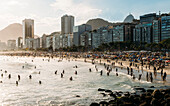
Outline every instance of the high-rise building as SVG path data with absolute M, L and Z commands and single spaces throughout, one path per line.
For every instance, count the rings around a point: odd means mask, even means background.
M 153 20 L 158 17 L 156 14 L 157 13 L 149 13 L 151 14 L 146 14 L 142 16 L 140 16 L 140 23 L 143 24 L 148 23 L 152 23 Z
M 72 34 L 73 32 L 74 21 L 74 17 L 73 16 L 63 15 L 65 16 L 61 17 L 61 34 Z
M 80 35 L 87 31 L 91 31 L 92 29 L 91 25 L 83 24 L 84 25 L 75 26 L 73 29 L 73 44 L 76 46 L 80 46 Z
M 164 40 L 170 38 L 170 16 L 163 16 L 161 20 L 161 40 Z
M 1 42 L 0 40 L 0 50 L 4 50 L 7 49 L 7 46 L 5 42 Z
M 139 24 L 135 26 L 134 32 L 133 35 L 134 33 L 133 37 L 133 41 L 135 41 L 137 43 L 141 42 L 143 43 L 147 43 L 158 42 L 158 35 L 159 33 L 157 32 L 159 29 L 158 24 L 160 23 L 155 20 L 157 20 L 159 16 L 155 13 L 150 13 L 152 14 L 146 14 L 142 16 L 140 16 L 140 22 Z M 157 31 L 153 31 L 155 30 L 157 30 Z M 153 29 L 154 27 L 154 30 Z M 154 34 L 156 35 L 153 35 Z
M 157 20 L 153 20 L 153 38 L 152 36 L 153 40 L 153 43 L 159 43 L 161 40 L 161 19 L 155 19 Z
M 113 42 L 117 42 L 124 41 L 124 25 L 119 25 L 121 26 L 117 26 L 113 28 Z
M 30 38 L 34 38 L 34 20 L 30 19 L 27 19 L 23 20 L 22 24 L 23 22 L 23 45 L 27 44 L 26 43 L 26 39 Z
M 92 32 L 91 31 L 89 32 L 84 32 L 84 33 L 80 35 L 80 45 L 86 47 L 88 49 L 86 50 L 91 50 L 92 48 Z
M 8 49 L 13 50 L 16 48 L 16 40 L 9 40 L 7 41 Z
M 18 39 L 16 41 L 16 46 L 19 50 L 20 49 L 23 47 L 22 42 L 23 44 L 22 39 L 23 41 L 22 37 L 18 37 Z
M 36 50 L 40 48 L 40 38 L 36 38 L 35 40 L 34 38 L 33 45 L 33 49 Z

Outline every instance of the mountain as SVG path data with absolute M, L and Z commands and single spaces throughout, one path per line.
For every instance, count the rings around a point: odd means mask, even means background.
M 0 32 L 0 40 L 3 42 L 7 42 L 9 40 L 15 40 L 19 37 L 22 37 L 22 25 L 18 23 L 13 23 L 15 24 L 11 24 L 2 30 Z
M 91 25 L 92 26 L 92 30 L 97 29 L 104 26 L 112 25 L 113 24 L 109 22 L 100 18 L 96 18 L 98 19 L 93 19 L 89 20 L 86 24 Z

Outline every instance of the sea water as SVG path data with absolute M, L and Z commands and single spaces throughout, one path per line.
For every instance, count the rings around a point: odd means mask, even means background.
M 98 88 L 108 89 L 113 91 L 134 92 L 134 86 L 148 87 L 152 86 L 161 87 L 165 85 L 159 82 L 159 77 L 155 83 L 151 83 L 144 80 L 146 76 L 142 76 L 142 81 L 134 80 L 130 76 L 126 74 L 126 70 L 118 68 L 119 76 L 116 76 L 115 68 L 113 68 L 109 76 L 107 76 L 106 71 L 103 65 L 96 64 L 98 69 L 98 71 L 95 70 L 95 65 L 79 61 L 69 61 L 65 59 L 59 63 L 57 58 L 52 59 L 41 57 L 22 57 L 0 56 L 0 71 L 1 75 L 3 72 L 3 77 L 0 76 L 0 81 L 4 82 L 0 84 L 0 105 L 15 105 L 19 106 L 26 105 L 56 105 L 66 106 L 75 105 L 89 105 L 93 102 L 98 102 L 102 100 L 107 100 L 111 99 L 108 96 L 104 97 L 98 92 Z M 16 81 L 18 81 L 18 75 L 22 76 L 19 82 L 17 87 Z M 61 72 L 65 71 L 63 78 L 61 78 Z M 68 80 L 72 75 L 73 81 Z M 101 77 L 100 72 L 103 69 L 103 74 Z M 93 72 L 89 72 L 89 68 L 91 68 Z M 8 75 L 11 74 L 11 78 L 9 80 Z M 29 79 L 29 75 L 32 75 L 32 79 Z M 40 80 L 43 84 L 38 84 Z M 77 64 L 78 68 L 74 68 Z M 75 71 L 79 72 L 75 75 Z M 54 73 L 57 69 L 57 74 Z M 136 75 L 138 74 L 135 70 Z M 7 73 L 5 73 L 6 69 Z

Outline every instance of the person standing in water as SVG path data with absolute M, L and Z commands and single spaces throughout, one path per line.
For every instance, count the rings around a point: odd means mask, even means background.
M 146 75 L 146 80 L 149 81 L 149 77 L 148 79 L 149 75 L 148 77 L 148 71 Z
M 70 80 L 71 82 L 73 79 L 71 75 Z
M 63 78 L 63 74 L 61 72 L 61 78 Z
M 103 71 L 103 70 L 101 70 L 100 74 L 102 77 Z
M 166 71 L 163 76 L 163 81 L 166 81 L 167 73 L 166 75 Z
M 20 75 L 18 75 L 18 82 L 20 79 Z
M 75 75 L 77 75 L 77 71 L 75 71 Z
M 91 68 L 89 68 L 89 72 L 91 72 Z

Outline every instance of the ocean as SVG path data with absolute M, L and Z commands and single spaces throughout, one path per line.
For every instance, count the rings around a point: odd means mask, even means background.
M 94 65 L 90 63 L 78 61 L 69 61 L 65 59 L 59 63 L 57 58 L 52 59 L 41 57 L 21 57 L 13 56 L 15 57 L 7 56 L 0 56 L 0 70 L 0 74 L 3 74 L 4 77 L 0 76 L 0 81 L 3 81 L 0 84 L 0 104 L 5 106 L 6 105 L 14 105 L 21 106 L 26 105 L 35 106 L 39 105 L 43 106 L 48 105 L 72 106 L 78 105 L 79 106 L 89 105 L 93 102 L 98 102 L 102 100 L 106 100 L 106 101 L 111 99 L 109 96 L 103 97 L 103 95 L 98 92 L 98 88 L 108 89 L 114 91 L 131 92 L 135 92 L 134 86 L 138 86 L 146 88 L 153 86 L 157 88 L 165 88 L 170 86 L 160 83 L 160 77 L 159 73 L 153 83 L 145 81 L 146 72 L 143 72 L 143 75 L 141 81 L 137 80 L 139 72 L 134 71 L 137 78 L 134 81 L 130 76 L 125 73 L 127 73 L 126 69 L 122 69 L 118 68 L 118 77 L 116 74 L 115 68 L 113 68 L 109 76 L 107 76 L 106 71 L 103 65 L 98 64 Z M 103 76 L 100 75 L 100 70 L 103 70 Z M 63 78 L 61 78 L 61 74 L 64 70 Z M 69 81 L 70 77 L 72 77 L 74 81 Z M 95 70 L 95 65 L 98 67 L 98 71 Z M 20 81 L 18 81 L 18 75 L 21 77 Z M 8 75 L 11 74 L 11 78 L 9 80 Z M 29 79 L 29 75 L 31 75 L 33 79 Z M 167 77 L 168 82 L 170 80 L 169 75 Z M 91 68 L 92 72 L 89 72 L 89 68 Z M 77 71 L 78 75 L 75 75 L 75 71 Z M 16 86 L 16 80 L 19 83 Z M 54 73 L 57 69 L 57 74 Z M 43 83 L 39 84 L 39 82 L 40 81 Z M 77 68 L 74 67 L 77 65 Z M 7 71 L 7 73 L 4 72 Z

